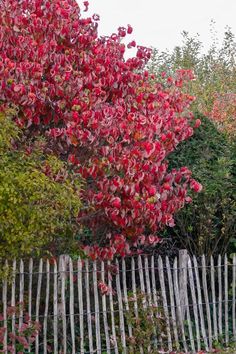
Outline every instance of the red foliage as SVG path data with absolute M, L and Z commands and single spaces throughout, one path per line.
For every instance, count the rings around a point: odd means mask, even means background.
M 223 94 L 216 94 L 215 97 L 213 104 L 212 110 L 209 114 L 210 118 L 217 124 L 220 130 L 221 131 L 226 132 L 230 137 L 235 139 L 236 135 L 236 94 L 234 93 L 227 93 Z
M 109 295 L 109 294 L 112 290 L 109 288 L 107 284 L 102 281 L 101 280 L 98 284 L 98 287 L 102 295 Z
M 191 199 L 186 195 L 189 187 L 200 192 L 201 186 L 191 178 L 191 173 L 185 166 L 177 170 L 168 171 L 167 157 L 180 143 L 192 136 L 195 122 L 188 108 L 194 98 L 180 91 L 184 80 L 193 79 L 190 71 L 179 70 L 175 78 L 167 78 L 165 87 L 151 82 L 148 72 L 143 69 L 151 53 L 149 49 L 138 46 L 136 57 L 124 60 L 125 46 L 120 39 L 133 32 L 131 26 L 118 28 L 118 33 L 99 38 L 97 32 L 99 16 L 95 15 L 91 18 L 82 18 L 79 7 L 75 0 L 3 0 L 0 5 L 0 100 L 8 107 L 12 105 L 17 107 L 17 124 L 26 129 L 26 134 L 47 133 L 50 148 L 62 156 L 67 156 L 70 163 L 85 179 L 83 194 L 84 208 L 77 220 L 92 231 L 95 243 L 99 242 L 105 248 L 88 246 L 84 249 L 94 258 L 101 257 L 109 260 L 116 253 L 123 255 L 130 252 L 130 245 L 146 244 L 151 245 L 159 243 L 158 233 L 165 225 L 174 226 L 173 215 Z M 137 46 L 133 40 L 127 47 Z M 89 3 L 84 2 L 86 11 Z
M 6 328 L 9 327 L 9 320 L 14 316 L 18 317 L 24 309 L 23 303 L 16 306 L 8 307 L 4 318 L 4 314 L 0 314 L 0 353 L 15 353 L 19 354 L 21 353 L 25 353 L 25 350 L 30 348 L 30 344 L 34 343 L 36 337 L 39 333 L 41 329 L 41 326 L 39 322 L 31 320 L 27 314 L 23 313 L 22 324 L 20 325 L 16 323 L 14 327 L 14 333 L 12 332 L 12 328 Z

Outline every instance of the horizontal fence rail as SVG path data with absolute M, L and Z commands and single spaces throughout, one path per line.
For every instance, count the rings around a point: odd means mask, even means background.
M 165 258 L 155 255 L 140 255 L 110 262 L 91 261 L 79 259 L 75 261 L 65 254 L 57 259 L 36 261 L 32 259 L 26 262 L 22 260 L 6 263 L 10 276 L 2 281 L 1 288 L 2 299 L 0 324 L 5 330 L 2 341 L 6 349 L 10 341 L 9 335 L 24 324 L 26 313 L 29 321 L 38 321 L 41 327 L 33 343 L 28 348 L 28 353 L 53 353 L 57 354 L 96 353 L 100 354 L 177 352 L 196 353 L 201 350 L 209 351 L 219 342 L 226 345 L 236 340 L 236 257 L 230 258 L 220 256 L 216 259 L 189 257 L 186 251 L 180 251 L 179 257 L 173 259 Z M 18 303 L 23 304 L 16 313 L 9 314 L 9 309 L 16 307 Z

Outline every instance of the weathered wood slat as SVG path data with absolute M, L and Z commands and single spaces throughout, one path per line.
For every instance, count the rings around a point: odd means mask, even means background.
M 93 352 L 93 338 L 92 325 L 91 310 L 90 295 L 90 291 L 89 272 L 89 263 L 87 258 L 85 261 L 85 288 L 86 296 L 87 314 L 88 333 L 89 345 L 89 350 L 92 354 Z M 80 345 L 81 351 L 82 354 L 83 352 L 82 344 Z M 82 324 L 83 323 L 80 323 L 80 327 Z M 80 290 L 79 290 L 77 291 L 82 291 Z
M 218 289 L 219 293 L 218 298 L 218 322 L 219 330 L 219 334 L 221 337 L 223 333 L 222 324 L 222 264 L 221 255 L 219 255 L 218 258 Z
M 83 280 L 82 273 L 82 261 L 79 257 L 77 264 L 77 279 L 78 293 L 79 313 L 80 334 L 80 350 L 82 354 L 84 353 L 84 318 L 83 299 L 83 288 L 82 284 Z M 90 321 L 91 319 L 91 308 L 89 307 L 88 311 L 90 316 Z M 87 301 L 91 301 L 89 295 Z M 88 275 L 90 274 L 88 273 L 87 273 Z M 90 330 L 92 329 L 90 328 L 89 328 Z
M 197 290 L 197 294 L 198 300 L 197 299 L 198 305 L 198 307 L 200 316 L 200 320 L 202 336 L 206 349 L 207 350 L 209 350 L 208 340 L 206 332 L 204 319 L 203 308 L 202 298 L 201 291 L 200 277 L 199 276 L 198 265 L 196 257 L 193 257 L 194 270 L 195 274 Z
M 32 286 L 33 270 L 33 260 L 34 259 L 30 258 L 29 263 L 29 278 L 28 295 L 28 310 L 29 320 L 31 320 L 32 314 Z M 29 349 L 30 351 L 30 348 Z
M 48 313 L 49 304 L 50 286 L 50 264 L 48 259 L 46 262 L 46 284 L 45 303 L 44 319 L 43 328 L 43 346 L 44 354 L 46 354 L 48 353 L 47 342 L 47 331 Z
M 105 334 L 106 346 L 106 350 L 108 354 L 110 354 L 111 353 L 110 344 L 109 330 L 107 316 L 106 296 L 105 294 L 104 294 L 102 297 L 103 318 L 104 330 Z M 105 266 L 103 260 L 101 263 L 101 279 L 104 284 L 105 284 Z
M 186 340 L 184 325 L 184 323 L 182 315 L 182 310 L 180 301 L 179 288 L 178 265 L 177 267 L 177 258 L 175 258 L 173 267 L 174 281 L 174 290 L 175 294 L 176 304 L 178 319 L 178 323 L 180 327 L 181 335 L 182 333 L 182 338 L 181 343 L 182 341 L 185 352 L 188 352 L 188 348 Z
M 138 306 L 137 295 L 136 278 L 135 273 L 136 275 L 135 268 L 135 259 L 133 258 L 131 259 L 131 263 L 132 281 L 132 293 L 134 301 L 134 313 L 137 320 L 138 318 Z M 140 354 L 143 354 L 143 349 L 141 345 L 139 349 L 140 350 Z
M 170 298 L 171 313 L 173 330 L 174 336 L 174 341 L 175 339 L 174 346 L 175 348 L 179 349 L 179 344 L 178 331 L 176 318 L 175 307 L 174 291 L 174 287 L 172 275 L 171 270 L 169 259 L 170 258 L 166 257 L 166 263 L 168 282 Z
M 173 347 L 172 345 L 172 341 L 170 327 L 170 321 L 168 307 L 167 299 L 166 294 L 165 282 L 163 268 L 163 262 L 161 257 L 159 255 L 158 260 L 158 272 L 160 281 L 162 297 L 163 301 L 163 307 L 164 313 L 166 320 L 167 333 L 168 345 L 168 350 L 171 351 L 172 351 Z
M 58 352 L 58 269 L 56 260 L 54 260 L 53 279 L 53 341 L 54 353 L 57 354 Z
M 3 344 L 4 354 L 7 354 L 8 352 L 7 347 L 8 329 L 7 322 L 7 279 L 3 279 L 2 284 L 2 295 L 3 313 L 3 323 L 5 330 L 3 341 Z M 5 264 L 7 270 L 8 267 L 8 262 L 6 260 Z
M 154 314 L 152 306 L 153 306 L 151 291 L 151 287 L 149 271 L 149 265 L 148 258 L 146 255 L 144 258 L 145 276 L 146 285 L 147 293 L 147 298 L 150 314 L 152 319 L 154 318 Z M 157 348 L 157 332 L 156 327 L 157 326 L 153 325 L 153 334 L 155 339 L 154 342 L 154 347 Z M 151 350 L 151 347 L 148 349 Z
M 100 324 L 100 320 L 99 301 L 98 291 L 97 274 L 97 263 L 98 262 L 94 261 L 93 266 L 93 275 L 94 289 L 94 293 L 95 311 L 95 320 L 96 336 L 96 340 L 97 352 L 100 353 L 101 351 L 101 337 Z
M 189 339 L 192 352 L 194 353 L 195 351 L 195 345 L 193 337 L 192 325 L 190 317 L 189 304 L 188 297 L 187 276 L 187 271 L 188 267 L 187 265 L 188 259 L 188 255 L 187 250 L 180 250 L 179 253 L 179 263 L 180 273 L 179 278 L 180 298 L 180 304 L 181 304 L 183 320 L 185 320 L 185 317 L 187 317 L 187 323 L 189 335 Z
M 196 294 L 194 279 L 192 267 L 192 263 L 190 258 L 189 256 L 188 263 L 188 269 L 189 281 L 191 293 L 193 309 L 194 317 L 196 332 L 197 350 L 200 351 L 201 347 L 200 334 L 200 330 L 198 312 L 198 306 Z
M 142 259 L 140 255 L 138 257 L 138 269 L 140 282 L 140 286 L 142 295 L 142 301 L 144 309 L 147 307 L 147 303 L 145 287 L 144 280 L 143 268 Z
M 156 307 L 158 306 L 157 294 L 156 285 L 155 268 L 154 256 L 152 254 L 151 259 L 151 272 L 152 286 L 152 290 L 153 302 Z
M 158 308 L 159 308 L 159 303 L 157 293 L 156 283 L 155 268 L 155 260 L 153 254 L 151 257 L 151 274 L 152 284 L 153 302 L 155 307 Z M 157 347 L 161 348 L 160 349 L 160 351 L 163 351 L 163 341 L 161 336 L 158 336 L 157 338 Z M 157 333 L 158 331 L 160 329 L 157 329 Z M 158 335 L 158 333 L 156 334 Z
M 60 314 L 62 321 L 62 341 L 63 349 L 62 353 L 65 354 L 67 353 L 67 327 L 66 308 L 65 292 L 66 272 L 66 264 L 65 259 L 66 259 L 65 255 L 62 255 L 59 260 L 59 269 L 60 279 L 59 292 L 60 296 L 59 301 L 60 299 L 59 306 Z
M 232 289 L 232 313 L 233 331 L 233 340 L 236 341 L 236 311 L 235 313 L 236 307 L 236 293 L 235 289 L 236 285 L 236 256 L 234 253 L 233 260 L 233 272 Z
M 16 301 L 16 292 L 15 294 L 16 288 L 16 260 L 13 261 L 12 270 L 12 275 L 11 292 L 11 306 L 14 307 L 15 307 Z M 14 338 L 15 332 L 15 314 L 13 314 L 11 324 L 12 322 L 11 329 L 12 333 Z M 15 354 L 15 347 L 13 350 L 13 354 Z M 15 341 L 13 338 L 13 344 L 14 346 Z M 30 299 L 29 300 L 30 302 Z
M 138 311 L 137 294 L 136 284 L 135 269 L 135 261 L 133 257 L 131 260 L 132 277 L 132 291 L 133 295 L 132 293 L 134 300 L 134 310 L 136 318 L 138 318 Z
M 116 276 L 116 287 L 117 295 L 119 310 L 119 316 L 120 328 L 120 332 L 122 348 L 122 353 L 126 354 L 127 352 L 126 344 L 125 325 L 124 317 L 123 304 L 121 289 L 120 282 L 120 274 L 119 263 L 117 259 L 116 261 L 116 265 L 118 269 Z
M 225 342 L 227 346 L 229 342 L 229 330 L 228 313 L 228 260 L 226 255 L 225 254 L 224 261 L 224 292 L 225 296 L 224 296 L 225 314 Z
M 217 316 L 216 303 L 216 299 L 215 282 L 215 273 L 214 260 L 212 256 L 211 257 L 211 290 L 213 306 L 213 320 L 214 334 L 214 338 L 217 342 L 218 341 L 218 337 L 217 320 Z
M 69 260 L 69 280 L 70 286 L 69 284 L 70 294 L 69 304 L 70 320 L 71 339 L 72 346 L 71 351 L 72 349 L 72 354 L 75 354 L 76 350 L 75 341 L 75 324 L 74 311 L 75 313 L 74 306 L 74 275 L 73 262 L 71 258 Z
M 147 309 L 147 300 L 145 287 L 144 278 L 143 265 L 142 258 L 139 254 L 138 259 L 138 270 L 139 274 L 140 284 L 142 299 L 142 303 L 144 310 Z M 147 349 L 148 353 L 150 351 L 150 347 L 148 347 Z M 141 347 L 141 353 L 143 349 Z
M 181 284 L 181 287 L 179 288 L 180 294 L 179 292 L 181 308 L 183 321 L 185 320 L 186 312 L 187 309 L 186 304 L 186 297 L 187 277 L 187 265 L 188 255 L 187 250 L 180 250 L 179 253 L 179 284 Z
M 148 258 L 146 255 L 144 258 L 145 277 L 147 293 L 148 305 L 151 306 L 153 305 L 152 301 L 151 290 L 150 280 L 149 271 L 149 265 Z
M 210 309 L 208 292 L 207 279 L 206 268 L 206 264 L 205 255 L 203 255 L 202 258 L 202 276 L 203 290 L 205 303 L 207 320 L 208 330 L 208 336 L 209 348 L 211 351 L 212 347 L 212 331 L 211 316 Z
M 110 312 L 111 316 L 112 337 L 112 341 L 111 339 L 112 344 L 111 347 L 113 347 L 115 351 L 115 354 L 119 354 L 118 351 L 117 339 L 116 334 L 115 320 L 114 309 L 113 296 L 112 279 L 112 275 L 110 270 L 111 264 L 109 260 L 108 262 L 108 286 L 111 290 L 109 293 Z
M 129 306 L 127 290 L 126 272 L 126 263 L 124 257 L 122 260 L 122 271 L 123 289 L 124 299 L 125 307 L 127 314 L 129 311 Z M 132 328 L 131 324 L 128 324 L 128 332 L 130 338 L 132 335 Z
M 189 305 L 188 296 L 186 292 L 186 303 L 185 301 L 186 307 L 187 320 L 189 335 L 189 337 L 191 348 L 192 353 L 195 353 L 196 351 L 195 347 L 195 343 L 193 334 L 192 325 L 192 321 L 190 316 L 190 312 Z
M 43 265 L 43 261 L 44 260 L 40 259 L 38 271 L 38 279 L 37 288 L 36 305 L 36 313 L 35 318 L 38 323 L 39 321 L 39 315 L 40 301 L 41 291 L 42 279 Z M 39 335 L 37 335 L 35 339 L 35 354 L 38 354 L 39 352 Z
M 19 298 L 20 307 L 19 316 L 19 327 L 21 327 L 23 323 L 23 312 L 24 294 L 24 265 L 23 260 L 20 260 L 20 275 Z

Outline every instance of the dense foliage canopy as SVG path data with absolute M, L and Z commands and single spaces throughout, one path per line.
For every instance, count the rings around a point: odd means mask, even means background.
M 193 79 L 191 71 L 180 70 L 164 84 L 149 82 L 149 73 L 143 69 L 150 56 L 150 49 L 138 46 L 136 57 L 124 60 L 125 45 L 121 42 L 123 37 L 132 33 L 132 26 L 120 27 L 116 33 L 108 37 L 98 37 L 97 31 L 99 16 L 95 15 L 91 18 L 83 18 L 79 7 L 74 0 L 21 0 L 2 0 L 0 6 L 0 100 L 5 108 L 13 107 L 16 111 L 15 122 L 23 129 L 28 142 L 33 141 L 38 134 L 47 137 L 47 149 L 63 159 L 67 159 L 74 169 L 86 181 L 82 192 L 83 208 L 78 217 L 78 221 L 89 236 L 84 240 L 86 252 L 95 257 L 112 258 L 115 253 L 122 255 L 129 252 L 130 246 L 142 244 L 156 244 L 159 240 L 158 232 L 166 226 L 174 226 L 174 214 L 187 203 L 191 201 L 188 192 L 189 187 L 198 193 L 201 189 L 201 185 L 191 177 L 191 171 L 186 167 L 168 170 L 167 156 L 175 150 L 178 144 L 192 136 L 194 128 L 200 125 L 200 120 L 195 120 L 189 108 L 194 98 L 181 90 L 182 82 Z M 127 47 L 137 46 L 132 40 Z M 89 3 L 84 2 L 85 12 Z
M 173 230 L 168 229 L 165 233 L 177 242 L 178 247 L 188 248 L 189 253 L 210 255 L 214 253 L 235 252 L 235 240 L 236 188 L 236 152 L 235 148 L 236 126 L 236 102 L 235 98 L 236 90 L 236 47 L 235 38 L 229 27 L 225 32 L 223 42 L 220 47 L 216 36 L 208 52 L 202 50 L 203 45 L 198 37 L 190 37 L 188 33 L 183 32 L 183 44 L 172 51 L 160 52 L 154 49 L 152 58 L 148 65 L 148 69 L 154 76 L 156 81 L 162 80 L 164 71 L 167 77 L 173 74 L 176 70 L 183 69 L 193 70 L 196 79 L 186 84 L 185 89 L 197 97 L 192 107 L 196 117 L 201 115 L 202 125 L 193 137 L 180 146 L 170 157 L 169 162 L 172 167 L 183 165 L 189 166 L 193 173 L 194 178 L 200 181 L 204 186 L 203 192 L 197 196 L 189 206 L 181 210 L 176 217 L 176 226 Z
M 57 253 L 72 247 L 74 242 L 74 237 L 78 231 L 78 227 L 75 221 L 81 205 L 79 195 L 80 185 L 78 180 L 74 180 L 67 172 L 65 168 L 65 164 L 53 156 L 43 155 L 41 149 L 42 142 L 38 141 L 34 144 L 33 150 L 29 155 L 29 152 L 20 149 L 17 145 L 22 137 L 21 133 L 14 123 L 6 115 L 0 114 L 0 172 L 0 258 L 5 258 L 22 257 L 30 254 L 31 256 L 48 252 Z M 45 171 L 49 172 L 46 176 Z
M 188 249 L 189 253 L 197 255 L 205 254 L 209 257 L 214 254 L 223 254 L 227 251 L 235 252 L 235 239 L 234 237 L 236 229 L 235 217 L 236 213 L 236 153 L 235 146 L 231 142 L 226 139 L 225 135 L 219 132 L 211 120 L 205 117 L 201 117 L 201 126 L 196 132 L 192 138 L 181 145 L 169 159 L 170 166 L 174 167 L 185 164 L 191 168 L 194 178 L 198 179 L 204 186 L 204 190 L 192 200 L 194 201 L 176 215 L 176 224 L 175 228 L 166 230 L 165 232 L 179 248 L 183 248 Z

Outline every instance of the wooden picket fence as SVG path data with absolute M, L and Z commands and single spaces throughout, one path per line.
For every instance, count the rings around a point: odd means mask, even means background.
M 1 284 L 3 324 L 7 329 L 4 338 L 5 347 L 9 340 L 9 332 L 14 332 L 16 324 L 22 325 L 24 318 L 23 307 L 18 313 L 9 317 L 7 308 L 23 302 L 29 319 L 41 322 L 41 330 L 28 351 L 35 354 L 52 352 L 56 354 L 95 353 L 103 354 L 134 353 L 162 352 L 183 351 L 187 353 L 195 353 L 203 349 L 209 352 L 217 341 L 226 345 L 236 340 L 236 256 L 231 259 L 226 256 L 208 260 L 203 256 L 199 258 L 189 257 L 186 251 L 181 251 L 179 256 L 174 259 L 165 258 L 155 255 L 143 255 L 125 258 L 114 263 L 83 260 L 73 260 L 68 256 L 62 256 L 52 262 L 44 259 L 6 263 L 12 274 L 9 280 L 5 279 Z M 140 311 L 148 316 L 153 332 L 147 350 L 140 341 L 138 352 L 132 349 L 135 344 L 132 340 L 137 326 L 129 321 L 129 314 L 133 312 L 135 317 L 139 318 Z M 102 283 L 107 284 L 109 290 L 103 296 L 100 290 Z M 166 324 L 158 328 L 158 316 Z M 138 301 L 138 295 L 142 293 L 142 302 Z

